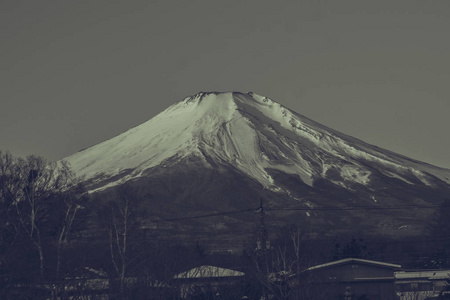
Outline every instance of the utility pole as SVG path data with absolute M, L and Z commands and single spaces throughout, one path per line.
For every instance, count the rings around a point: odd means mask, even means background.
M 260 217 L 260 226 L 258 234 L 257 249 L 259 251 L 266 252 L 269 248 L 270 250 L 270 243 L 268 240 L 268 232 L 265 226 L 264 216 L 265 214 L 262 197 L 261 199 L 260 197 L 260 206 L 258 209 Z
M 263 200 L 264 199 L 260 198 L 260 206 L 258 210 L 260 215 L 259 219 L 260 223 L 258 234 L 258 238 L 257 243 L 256 252 L 258 268 L 260 269 L 263 283 L 262 285 L 263 291 L 263 299 L 267 299 L 267 288 L 270 283 L 268 279 L 269 272 L 268 267 L 269 267 L 268 260 L 268 252 L 270 249 L 270 243 L 268 239 L 268 232 L 265 225 L 264 217 L 265 213 L 263 204 Z

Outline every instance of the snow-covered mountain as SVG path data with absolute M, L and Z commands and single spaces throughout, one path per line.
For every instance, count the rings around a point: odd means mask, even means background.
M 109 184 L 114 185 L 134 177 L 142 176 L 144 171 L 156 166 L 170 166 L 183 159 L 195 157 L 203 161 L 205 167 L 214 168 L 217 163 L 229 164 L 260 183 L 266 188 L 280 190 L 266 169 L 275 169 L 286 173 L 299 175 L 303 182 L 311 186 L 317 178 L 327 178 L 327 172 L 334 169 L 342 180 L 333 180 L 336 184 L 346 187 L 348 182 L 369 185 L 373 171 L 366 165 L 374 166 L 385 175 L 412 184 L 408 179 L 412 176 L 425 185 L 431 185 L 435 177 L 450 184 L 450 170 L 434 167 L 368 144 L 328 128 L 294 112 L 270 99 L 253 93 L 230 93 L 200 93 L 173 105 L 147 122 L 111 139 L 66 158 L 78 174 L 97 180 L 118 175 L 125 171 L 128 174 Z
M 278 207 L 292 207 L 297 204 L 304 207 L 344 206 L 437 204 L 450 190 L 450 170 L 426 164 L 369 144 L 326 127 L 295 112 L 266 97 L 251 93 L 228 92 L 224 93 L 200 93 L 178 102 L 148 121 L 117 136 L 66 158 L 77 174 L 85 177 L 92 191 L 103 191 L 127 181 L 145 181 L 154 191 L 147 194 L 155 198 L 160 197 L 182 199 L 207 199 L 225 197 L 227 203 L 234 202 L 223 194 L 232 193 L 232 197 L 251 198 L 263 195 L 276 200 L 273 204 Z M 225 179 L 204 186 L 213 176 L 233 177 L 233 183 L 227 187 Z M 404 226 L 402 222 L 393 225 L 391 219 L 389 227 Z M 165 185 L 159 192 L 155 182 Z M 222 186 L 221 191 L 212 192 L 216 186 Z M 199 179 L 200 174 L 209 174 L 207 178 Z M 239 194 L 236 189 L 247 191 Z M 167 182 L 177 181 L 170 186 Z

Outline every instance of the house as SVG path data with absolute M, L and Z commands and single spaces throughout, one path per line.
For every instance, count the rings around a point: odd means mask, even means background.
M 203 265 L 178 274 L 173 277 L 175 282 L 179 286 L 180 294 L 181 299 L 187 299 L 194 296 L 202 294 L 211 294 L 215 295 L 220 293 L 228 287 L 239 284 L 244 279 L 245 273 L 239 271 L 208 265 Z
M 365 299 L 376 300 L 391 300 L 398 299 L 395 292 L 395 281 L 394 272 L 400 270 L 401 266 L 394 264 L 369 260 L 352 258 L 348 258 L 311 267 L 301 272 L 295 276 L 297 281 L 294 285 L 296 290 L 295 295 L 301 295 L 301 299 L 322 300 L 361 300 Z
M 411 299 L 418 300 L 422 300 L 428 297 L 439 295 L 442 291 L 446 291 L 449 289 L 450 281 L 450 270 L 406 270 L 404 271 L 398 271 L 394 273 L 396 281 L 395 283 L 397 294 L 400 298 L 400 300 L 407 300 Z

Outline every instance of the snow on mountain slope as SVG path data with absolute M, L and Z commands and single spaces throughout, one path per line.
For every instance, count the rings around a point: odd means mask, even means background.
M 229 93 L 201 93 L 178 102 L 148 121 L 118 136 L 77 153 L 66 158 L 78 175 L 97 181 L 118 176 L 102 188 L 117 184 L 131 178 L 143 176 L 144 171 L 157 166 L 168 166 L 182 160 L 194 157 L 203 162 L 205 167 L 214 168 L 213 163 L 230 165 L 259 182 L 265 187 L 275 191 L 280 190 L 267 170 L 278 170 L 288 174 L 296 174 L 311 187 L 316 179 L 328 177 L 330 170 L 339 170 L 340 180 L 334 179 L 336 184 L 347 187 L 349 182 L 364 185 L 370 184 L 372 173 L 376 171 L 411 184 L 411 177 L 415 178 L 424 185 L 433 185 L 436 178 L 450 185 L 450 170 L 428 165 L 371 145 L 328 128 L 288 109 L 266 97 L 251 93 Z

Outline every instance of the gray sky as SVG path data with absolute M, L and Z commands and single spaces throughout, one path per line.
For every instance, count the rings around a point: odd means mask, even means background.
M 295 111 L 327 126 L 370 143 L 428 163 L 450 168 L 449 112 L 450 108 L 450 1 L 385 1 L 255 1 L 194 1 L 28 0 L 0 0 L 0 150 L 9 150 L 13 155 L 22 156 L 33 153 L 55 160 L 110 138 L 149 119 L 175 102 L 200 91 L 252 91 L 269 97 Z

